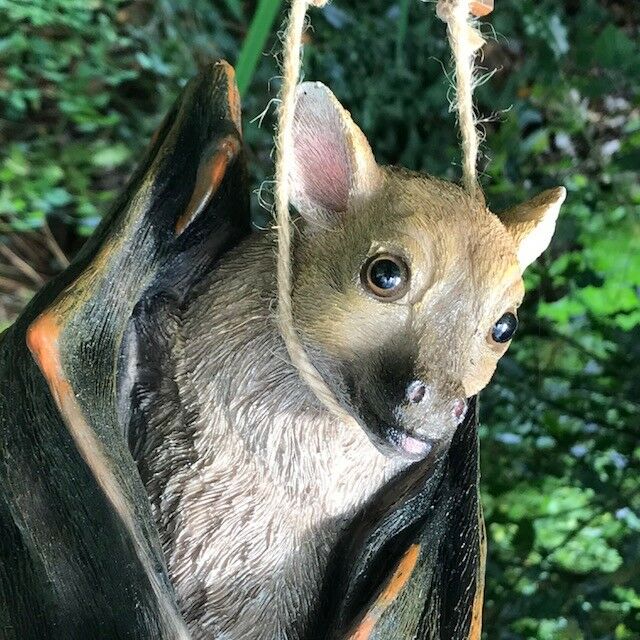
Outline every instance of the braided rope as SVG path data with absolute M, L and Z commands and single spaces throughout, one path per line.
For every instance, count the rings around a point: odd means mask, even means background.
M 479 142 L 473 103 L 474 75 L 474 64 L 476 51 L 484 42 L 481 36 L 470 23 L 471 0 L 439 0 L 436 11 L 438 16 L 447 24 L 448 37 L 453 56 L 454 64 L 456 98 L 455 103 L 462 144 L 463 187 L 473 198 L 482 197 L 477 178 L 477 161 Z
M 283 79 L 280 95 L 280 104 L 276 140 L 276 171 L 275 206 L 278 241 L 277 260 L 277 297 L 278 305 L 277 322 L 291 361 L 301 377 L 322 404 L 335 416 L 347 424 L 356 424 L 355 419 L 340 403 L 310 359 L 295 328 L 292 301 L 292 267 L 291 263 L 292 231 L 289 208 L 290 198 L 290 179 L 294 165 L 294 144 L 293 135 L 296 88 L 299 80 L 301 64 L 302 38 L 308 5 L 323 7 L 328 0 L 291 0 L 291 6 L 283 40 Z M 456 86 L 458 118 L 462 137 L 463 159 L 463 184 L 470 195 L 475 196 L 479 193 L 476 170 L 478 139 L 473 110 L 473 73 L 474 57 L 473 30 L 469 23 L 470 0 L 441 0 L 438 4 L 438 15 L 447 22 L 449 38 L 455 62 Z
M 291 262 L 292 228 L 289 209 L 290 193 L 290 179 L 294 164 L 294 147 L 293 132 L 296 89 L 300 75 L 302 39 L 306 13 L 308 5 L 323 6 L 327 0 L 292 0 L 290 12 L 283 43 L 284 54 L 283 65 L 283 80 L 280 95 L 280 104 L 276 142 L 276 174 L 275 203 L 278 240 L 277 265 L 278 324 L 292 364 L 320 402 L 334 415 L 346 422 L 354 422 L 354 418 L 340 405 L 334 394 L 311 361 L 302 344 L 295 328 L 292 304 L 292 269 Z

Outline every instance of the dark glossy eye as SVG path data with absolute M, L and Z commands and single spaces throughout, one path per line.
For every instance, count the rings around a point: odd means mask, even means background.
M 500 343 L 508 342 L 513 336 L 518 326 L 518 320 L 514 313 L 510 312 L 505 312 L 494 325 L 491 331 L 491 336 L 494 341 Z
M 404 260 L 400 257 L 384 253 L 371 257 L 363 266 L 361 273 L 361 282 L 366 291 L 378 299 L 385 301 L 395 301 L 404 295 L 408 287 L 409 279 L 409 270 Z

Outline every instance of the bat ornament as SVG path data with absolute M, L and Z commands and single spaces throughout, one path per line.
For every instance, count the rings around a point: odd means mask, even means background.
M 295 327 L 309 357 L 354 423 L 344 424 L 321 405 L 290 363 L 276 320 L 275 231 L 252 231 L 238 95 L 231 66 L 222 61 L 206 69 L 185 88 L 118 202 L 69 268 L 40 291 L 0 342 L 0 638 L 286 640 L 459 640 L 480 638 L 484 543 L 478 492 L 476 395 L 487 383 L 514 334 L 523 293 L 522 272 L 549 244 L 565 190 L 556 188 L 498 216 L 453 184 L 408 170 L 379 166 L 363 134 L 330 91 L 320 83 L 303 83 L 297 88 L 294 119 L 294 165 L 289 177 L 297 231 L 292 258 L 292 305 Z

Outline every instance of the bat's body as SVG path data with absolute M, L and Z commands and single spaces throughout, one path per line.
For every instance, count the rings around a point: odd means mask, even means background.
M 135 394 L 145 408 L 145 429 L 133 451 L 144 464 L 142 474 L 158 524 L 171 578 L 186 620 L 197 638 L 301 638 L 318 600 L 330 552 L 358 509 L 408 462 L 381 454 L 362 429 L 348 429 L 321 409 L 289 363 L 273 314 L 275 259 L 273 234 L 256 234 L 229 253 L 184 306 L 174 326 L 170 356 L 175 385 L 139 387 Z M 140 360 L 146 362 L 158 346 L 152 339 L 137 346 Z M 158 381 L 161 371 L 143 377 Z M 161 366 L 167 371 L 167 354 Z M 157 318 L 167 328 L 169 321 Z
M 517 235 L 459 188 L 427 176 L 379 167 L 359 129 L 324 86 L 304 83 L 299 89 L 295 120 L 295 166 L 291 178 L 300 231 L 293 262 L 294 316 L 309 353 L 341 402 L 361 421 L 362 427 L 344 425 L 320 406 L 290 363 L 274 315 L 276 306 L 275 233 L 255 234 L 225 256 L 180 305 L 158 304 L 139 317 L 130 350 L 138 363 L 135 378 L 149 381 L 130 387 L 139 411 L 138 428 L 131 431 L 132 447 L 153 507 L 170 574 L 185 620 L 197 638 L 264 640 L 275 637 L 299 640 L 307 636 L 318 609 L 333 550 L 356 514 L 402 470 L 436 450 L 446 450 L 465 414 L 466 400 L 486 385 L 510 338 L 491 338 L 491 327 L 511 322 L 522 295 Z M 537 220 L 556 217 L 559 192 L 537 208 L 527 234 L 534 251 L 550 238 L 548 223 L 536 240 Z M 383 269 L 375 274 L 370 267 L 380 261 Z M 405 632 L 416 633 L 418 619 Z
M 295 166 L 291 178 L 294 205 L 300 214 L 292 266 L 295 327 L 317 369 L 360 427 L 347 427 L 328 415 L 291 367 L 275 321 L 274 234 L 251 235 L 238 97 L 230 66 L 219 62 L 194 79 L 170 114 L 119 202 L 69 269 L 39 293 L 0 344 L 0 639 L 116 639 L 477 640 L 480 636 L 483 547 L 477 491 L 477 437 L 473 397 L 488 381 L 515 328 L 515 310 L 523 294 L 520 273 L 549 242 L 563 193 L 556 189 L 498 218 L 454 185 L 409 172 L 378 167 L 362 133 L 325 86 L 304 84 L 299 91 L 295 123 Z

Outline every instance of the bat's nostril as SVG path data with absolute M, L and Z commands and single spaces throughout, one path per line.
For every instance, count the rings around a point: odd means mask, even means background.
M 426 385 L 422 382 L 419 379 L 410 383 L 407 388 L 406 393 L 406 397 L 409 402 L 413 404 L 417 404 L 422 401 L 426 393 Z
M 467 408 L 467 404 L 464 400 L 458 399 L 453 402 L 453 415 L 459 425 L 463 420 L 466 414 Z

